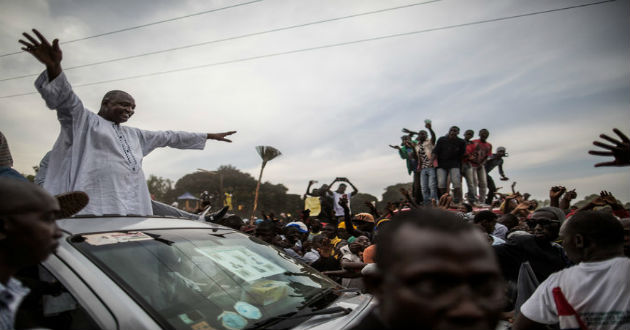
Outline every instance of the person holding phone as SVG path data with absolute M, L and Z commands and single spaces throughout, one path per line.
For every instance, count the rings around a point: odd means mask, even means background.
M 336 224 L 341 220 L 343 220 L 345 213 L 344 208 L 339 205 L 339 201 L 343 198 L 346 198 L 348 201 L 348 210 L 350 210 L 350 202 L 351 198 L 357 194 L 358 190 L 347 178 L 343 177 L 337 177 L 328 187 L 328 194 L 333 200 L 334 216 L 331 220 L 331 223 Z M 346 182 L 339 185 L 336 191 L 332 191 L 330 190 L 332 186 L 336 182 Z M 350 194 L 346 193 L 347 186 L 346 183 L 350 185 L 354 189 Z

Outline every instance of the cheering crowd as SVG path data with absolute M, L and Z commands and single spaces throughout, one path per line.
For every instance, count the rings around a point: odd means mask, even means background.
M 416 203 L 427 205 L 449 191 L 449 185 L 453 186 L 453 201 L 457 204 L 463 201 L 462 177 L 466 180 L 467 188 L 466 199 L 469 204 L 492 204 L 497 188 L 489 173 L 497 166 L 502 181 L 508 180 L 503 171 L 503 157 L 507 157 L 506 149 L 502 147 L 496 148 L 496 153 L 492 154 L 492 145 L 487 140 L 490 132 L 485 128 L 480 130 L 478 139 L 473 140 L 474 130 L 465 130 L 464 139 L 459 138 L 460 129 L 456 125 L 450 128 L 447 135 L 439 138 L 436 143 L 436 137 L 430 120 L 425 120 L 425 126 L 430 132 L 430 139 L 426 130 L 415 132 L 405 128 L 403 132 L 409 133 L 401 137 L 401 142 L 400 146 L 390 145 L 391 148 L 397 149 L 402 159 L 406 160 L 408 174 L 413 174 L 413 182 L 412 195 Z
M 517 329 L 533 329 L 556 324 L 562 329 L 628 329 L 630 323 L 630 214 L 610 192 L 602 191 L 599 197 L 579 208 L 570 205 L 578 194 L 561 186 L 549 187 L 550 207 L 540 207 L 524 193 L 499 194 L 490 172 L 498 168 L 501 180 L 508 180 L 502 167 L 506 149 L 498 146 L 494 154 L 487 129 L 481 129 L 473 141 L 474 131 L 468 129 L 461 140 L 457 126 L 450 127 L 447 135 L 437 138 L 428 119 L 423 130 L 416 132 L 406 129 L 400 144 L 395 146 L 413 178 L 412 191 L 401 189 L 404 200 L 388 203 L 382 210 L 368 202 L 369 213 L 352 213 L 351 200 L 359 191 L 349 179 L 341 176 L 313 191 L 310 181 L 305 197 L 309 205 L 297 219 L 262 213 L 262 217 L 246 223 L 237 216 L 225 214 L 225 209 L 204 219 L 248 233 L 282 250 L 288 255 L 320 271 L 347 287 L 366 291 L 377 297 L 378 306 L 353 329 L 494 329 L 500 319 Z M 73 91 L 61 68 L 62 54 L 57 40 L 50 43 L 35 29 L 35 37 L 24 33 L 23 48 L 47 67 L 35 84 L 49 108 L 56 110 L 62 131 L 49 156 L 43 188 L 27 182 L 14 171 L 6 140 L 0 171 L 1 227 L 0 242 L 0 324 L 10 326 L 17 306 L 15 297 L 23 297 L 26 293 L 13 276 L 20 268 L 43 261 L 52 251 L 61 234 L 54 220 L 77 213 L 100 214 L 152 214 L 176 212 L 167 206 L 151 204 L 142 168 L 142 158 L 156 148 L 168 146 L 187 149 L 203 149 L 207 139 L 230 142 L 226 137 L 236 132 L 215 133 L 153 132 L 120 125 L 134 115 L 135 101 L 128 93 L 113 90 L 104 96 L 98 114 L 88 111 Z M 630 139 L 615 128 L 618 139 L 602 134 L 601 138 L 612 144 L 595 141 L 604 150 L 590 151 L 594 155 L 615 158 L 598 166 L 630 166 Z M 466 180 L 467 191 L 464 198 L 462 179 Z

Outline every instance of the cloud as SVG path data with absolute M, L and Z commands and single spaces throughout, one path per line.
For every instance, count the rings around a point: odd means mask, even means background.
M 549 181 L 580 185 L 585 192 L 602 190 L 598 182 L 619 186 L 610 177 L 628 178 L 626 172 L 616 172 L 599 180 L 585 180 L 602 174 L 591 168 L 596 159 L 586 154 L 596 136 L 617 126 L 627 133 L 630 99 L 628 2 L 613 3 L 511 20 L 210 67 L 164 75 L 75 88 L 85 105 L 96 111 L 103 93 L 111 89 L 125 89 L 135 97 L 138 109 L 130 124 L 145 129 L 167 129 L 211 132 L 238 129 L 232 145 L 210 141 L 205 151 L 157 150 L 144 160 L 144 172 L 176 179 L 199 168 L 213 169 L 222 164 L 232 164 L 257 176 L 260 160 L 253 147 L 272 144 L 284 153 L 265 170 L 264 180 L 286 184 L 292 193 L 302 193 L 309 178 L 327 182 L 338 176 L 348 176 L 360 190 L 380 197 L 386 185 L 410 181 L 403 161 L 386 145 L 399 142 L 400 128 L 420 129 L 425 118 L 432 119 L 438 136 L 453 124 L 465 129 L 490 128 L 492 144 L 506 146 L 511 155 L 506 161 L 506 172 L 521 187 L 544 197 Z M 446 1 L 152 56 L 68 71 L 73 85 L 292 50 L 461 23 L 574 4 L 574 2 L 514 1 L 493 2 L 473 0 L 462 2 Z M 410 3 L 406 1 L 280 1 L 267 1 L 62 46 L 66 67 L 119 57 Z M 229 1 L 76 2 L 61 0 L 53 1 L 4 2 L 0 18 L 0 52 L 15 51 L 20 33 L 35 25 L 48 36 L 66 40 L 233 4 Z M 54 112 L 47 110 L 38 94 L 0 100 L 0 128 L 10 141 L 17 169 L 28 173 L 53 143 L 59 131 Z M 41 71 L 43 66 L 26 54 L 0 58 L 1 78 Z M 31 78 L 1 82 L 2 95 L 34 91 Z M 620 187 L 617 196 L 628 201 L 630 193 Z

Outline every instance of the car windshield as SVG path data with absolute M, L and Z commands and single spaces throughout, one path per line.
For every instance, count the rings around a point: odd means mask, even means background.
M 234 231 L 210 229 L 169 229 L 163 230 L 128 231 L 74 235 L 69 241 L 94 262 L 126 291 L 164 327 L 179 329 L 241 329 L 280 315 L 301 310 L 326 292 L 336 288 L 337 284 L 278 250 L 255 238 Z

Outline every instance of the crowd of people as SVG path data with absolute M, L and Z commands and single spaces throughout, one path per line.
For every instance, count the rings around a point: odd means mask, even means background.
M 447 134 L 437 139 L 430 120 L 426 119 L 425 128 L 430 132 L 430 138 L 426 130 L 412 131 L 403 127 L 403 132 L 408 134 L 401 136 L 401 145 L 390 145 L 391 148 L 397 149 L 401 158 L 406 160 L 407 172 L 413 176 L 412 196 L 417 204 L 429 205 L 449 190 L 452 184 L 453 200 L 456 204 L 464 201 L 462 178 L 466 181 L 467 190 L 465 200 L 472 205 L 491 205 L 497 189 L 490 172 L 497 167 L 502 181 L 508 180 L 503 170 L 503 158 L 508 156 L 505 147 L 498 147 L 494 154 L 492 144 L 488 142 L 489 133 L 488 129 L 481 129 L 478 133 L 479 138 L 473 140 L 474 131 L 469 129 L 464 132 L 464 139 L 459 138 L 460 128 L 456 126 L 451 126 Z
M 630 213 L 608 192 L 602 191 L 598 198 L 579 208 L 571 207 L 576 192 L 555 185 L 549 191 L 552 207 L 538 207 L 519 193 L 499 196 L 500 207 L 473 211 L 468 204 L 454 204 L 452 195 L 446 193 L 433 205 L 425 206 L 417 204 L 409 191 L 401 190 L 406 199 L 400 203 L 391 203 L 381 211 L 372 206 L 370 213 L 351 214 L 346 196 L 336 202 L 343 211 L 343 218 L 338 224 L 325 216 L 311 217 L 307 209 L 301 216 L 300 221 L 267 215 L 256 221 L 255 228 L 243 226 L 239 229 L 248 232 L 349 287 L 358 288 L 374 294 L 379 298 L 379 309 L 354 329 L 396 329 L 410 327 L 455 329 L 465 325 L 480 329 L 493 329 L 500 319 L 517 329 L 530 329 L 565 322 L 562 313 L 565 309 L 554 300 L 561 296 L 580 313 L 573 315 L 591 329 L 624 329 L 630 322 Z
M 355 325 L 353 329 L 495 329 L 500 319 L 517 329 L 534 329 L 556 324 L 562 329 L 629 329 L 630 320 L 630 213 L 610 192 L 602 191 L 598 197 L 580 208 L 571 205 L 578 193 L 561 186 L 549 188 L 550 207 L 541 207 L 525 193 L 498 194 L 490 173 L 497 166 L 502 180 L 507 180 L 502 168 L 505 148 L 499 146 L 493 154 L 487 129 L 480 130 L 478 139 L 472 140 L 474 132 L 468 129 L 461 140 L 458 127 L 452 126 L 446 135 L 437 139 L 429 120 L 418 133 L 406 129 L 400 145 L 391 147 L 398 150 L 414 180 L 411 191 L 401 189 L 404 200 L 388 203 L 382 210 L 368 202 L 369 213 L 352 213 L 349 203 L 359 190 L 346 177 L 338 177 L 331 183 L 311 191 L 314 181 L 309 182 L 305 197 L 314 199 L 298 218 L 263 213 L 260 218 L 245 222 L 237 216 L 226 214 L 226 208 L 206 216 L 205 220 L 231 227 L 257 237 L 346 286 L 371 293 L 377 298 L 378 306 Z M 20 269 L 41 262 L 54 250 L 61 234 L 54 220 L 78 213 L 152 214 L 172 212 L 196 220 L 198 215 L 181 213 L 167 205 L 151 203 L 141 167 L 143 157 L 157 147 L 203 148 L 207 139 L 223 141 L 234 132 L 218 133 L 151 132 L 120 125 L 134 113 L 135 103 L 130 95 L 121 91 L 107 92 L 97 114 L 88 111 L 73 92 L 61 69 L 61 51 L 57 40 L 50 43 L 35 29 L 36 38 L 24 33 L 23 48 L 47 67 L 35 83 L 49 108 L 56 110 L 62 131 L 47 161 L 47 174 L 41 186 L 28 182 L 14 170 L 6 141 L 0 136 L 0 285 L 0 327 L 11 329 L 18 304 L 28 292 L 14 277 Z M 595 145 L 605 150 L 590 151 L 593 155 L 614 158 L 595 166 L 630 166 L 630 139 L 615 129 L 618 139 L 602 134 Z M 466 180 L 468 190 L 464 200 L 461 177 Z

